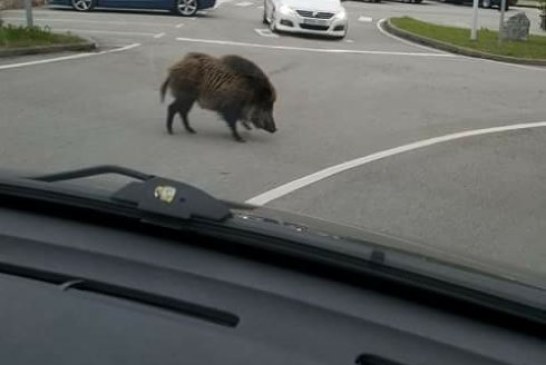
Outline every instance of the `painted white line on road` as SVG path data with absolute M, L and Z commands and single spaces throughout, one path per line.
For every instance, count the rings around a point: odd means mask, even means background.
M 345 171 L 379 160 L 396 155 L 446 142 L 476 136 L 509 131 L 542 127 L 546 127 L 546 120 L 542 122 L 519 124 L 465 131 L 419 141 L 375 153 L 332 166 L 290 182 L 273 189 L 249 199 L 244 203 L 261 206 L 295 191 Z
M 171 24 L 167 24 L 147 22 L 138 22 L 116 21 L 92 20 L 77 19 L 59 18 L 34 18 L 34 21 L 42 22 L 61 22 L 84 23 L 102 24 L 119 25 L 136 25 L 159 26 L 171 26 Z M 15 21 L 26 22 L 26 20 L 22 18 L 14 17 L 7 17 L 3 20 L 10 21 Z
M 255 32 L 259 34 L 260 36 L 274 38 L 278 38 L 279 36 L 271 31 L 270 29 L 257 29 L 259 28 L 255 29 Z
M 185 24 L 182 23 L 180 23 L 176 25 L 175 28 L 180 28 Z
M 371 22 L 374 20 L 371 17 L 361 16 L 358 19 L 358 21 L 363 22 Z
M 348 40 L 345 40 L 346 43 L 354 43 L 354 40 L 346 39 Z
M 295 51 L 343 54 L 355 54 L 378 55 L 410 56 L 415 57 L 435 57 L 439 58 L 446 57 L 457 57 L 449 54 L 414 52 L 379 51 L 369 50 L 332 49 L 310 48 L 289 46 L 271 45 L 252 43 L 230 41 L 190 38 L 178 37 L 177 40 L 179 41 L 197 43 L 213 44 L 229 46 L 237 46 L 257 48 L 272 49 Z
M 143 32 L 121 31 L 100 30 L 90 29 L 86 29 L 64 28 L 61 29 L 57 28 L 53 28 L 53 30 L 60 32 L 82 33 L 86 33 L 109 34 L 117 35 L 136 36 L 147 36 L 152 37 L 156 35 L 156 33 Z
M 264 9 L 264 5 L 260 5 L 256 7 L 259 9 Z
M 158 39 L 163 38 L 161 37 L 165 36 L 165 33 L 163 32 L 161 33 L 155 34 L 153 37 L 153 38 Z
M 241 7 L 245 7 L 249 6 L 253 4 L 252 2 L 244 1 L 242 2 L 236 3 L 235 6 Z
M 132 49 L 140 46 L 140 43 L 134 43 L 126 46 L 105 51 L 89 53 L 83 53 L 79 54 L 60 57 L 39 60 L 19 63 L 12 64 L 0 65 L 0 70 L 8 69 L 17 68 L 36 65 L 56 62 L 61 61 L 77 59 L 101 55 L 112 53 L 120 52 Z
M 418 48 L 429 51 L 432 51 L 436 53 L 444 54 L 448 54 L 448 53 L 437 49 L 425 46 L 411 42 L 391 34 L 385 30 L 383 28 L 383 24 L 388 19 L 384 18 L 379 20 L 376 24 L 377 29 L 383 34 L 386 36 L 396 40 L 402 43 Z

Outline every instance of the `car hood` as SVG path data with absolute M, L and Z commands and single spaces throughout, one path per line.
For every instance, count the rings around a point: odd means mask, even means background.
M 339 0 L 283 0 L 282 4 L 288 6 L 293 9 L 310 10 L 315 11 L 319 11 L 338 12 L 343 8 Z
M 227 202 L 235 214 L 239 214 L 263 218 L 267 221 L 304 231 L 312 232 L 321 236 L 328 236 L 334 239 L 356 241 L 415 255 L 428 260 L 432 260 L 467 271 L 467 270 L 476 271 L 489 276 L 534 287 L 546 291 L 545 278 L 540 274 L 514 266 L 492 260 L 475 259 L 462 253 L 452 252 L 418 240 L 399 237 L 381 232 L 377 232 L 365 228 L 349 226 L 294 213 L 270 208 Z

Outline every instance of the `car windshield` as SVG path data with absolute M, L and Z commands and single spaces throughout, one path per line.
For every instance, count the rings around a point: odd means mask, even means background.
M 530 285 L 546 286 L 546 0 L 372 0 L 368 1 L 294 0 L 0 0 L 0 168 L 43 174 L 104 164 L 118 165 L 190 183 L 222 199 L 276 209 L 419 242 L 406 248 L 425 257 L 434 251 L 436 256 L 469 267 L 504 268 L 523 282 L 528 272 L 536 279 Z

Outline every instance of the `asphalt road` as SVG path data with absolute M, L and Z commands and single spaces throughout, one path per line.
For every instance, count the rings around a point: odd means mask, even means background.
M 376 24 L 383 17 L 405 15 L 457 25 L 470 23 L 470 8 L 430 2 L 423 4 L 344 2 L 350 14 L 350 33 L 344 42 L 289 36 L 275 36 L 262 29 L 260 1 L 232 0 L 194 19 L 156 13 L 97 11 L 86 15 L 67 10 L 35 10 L 36 23 L 92 37 L 107 52 L 76 59 L 14 67 L 21 63 L 70 55 L 52 55 L 0 60 L 0 95 L 1 105 L 0 162 L 3 168 L 20 168 L 47 172 L 98 164 L 118 164 L 187 181 L 223 198 L 242 201 L 328 167 L 399 146 L 457 132 L 546 120 L 546 69 L 464 58 L 412 45 L 380 33 Z M 546 165 L 544 155 L 546 129 L 526 128 L 518 130 L 471 136 L 409 150 L 338 173 L 273 200 L 267 205 L 410 238 L 456 253 L 536 271 L 546 276 Z M 195 108 L 189 116 L 198 135 L 187 135 L 178 123 L 172 137 L 165 132 L 165 106 L 159 103 L 158 88 L 166 74 L 166 68 L 188 51 L 201 51 L 213 54 L 237 53 L 255 60 L 270 75 L 279 95 L 275 111 L 279 132 L 273 135 L 258 131 L 242 132 L 247 144 L 234 143 L 224 123 L 215 114 Z M 480 10 L 480 24 L 497 24 L 497 10 Z M 3 14 L 6 21 L 20 23 L 24 13 L 12 10 Z

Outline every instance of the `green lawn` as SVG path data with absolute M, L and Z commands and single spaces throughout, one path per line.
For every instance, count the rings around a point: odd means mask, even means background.
M 83 39 L 73 35 L 67 34 L 59 34 L 53 33 L 46 29 L 42 29 L 38 27 L 27 28 L 27 27 L 7 25 L 8 26 L 0 26 L 0 49 L 39 46 L 58 44 L 70 44 L 83 42 Z
M 470 29 L 461 28 L 437 25 L 430 23 L 419 21 L 409 17 L 390 18 L 392 24 L 401 29 L 430 38 L 463 47 L 477 50 L 493 54 L 531 59 L 546 59 L 546 37 L 542 36 L 530 35 L 528 41 L 522 42 L 510 42 L 506 41 L 499 45 L 497 41 L 497 32 L 485 29 L 478 30 L 478 41 L 470 41 Z

